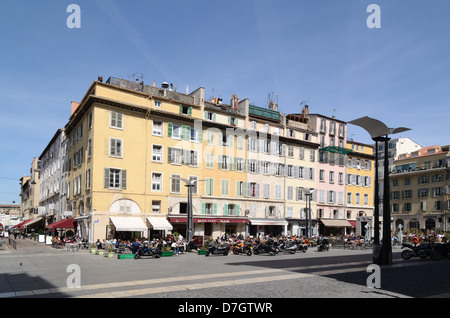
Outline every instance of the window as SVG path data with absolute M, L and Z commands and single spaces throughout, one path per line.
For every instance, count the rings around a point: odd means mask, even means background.
M 319 181 L 323 182 L 325 181 L 324 176 L 325 171 L 321 169 L 320 171 L 319 169 Z
M 293 200 L 293 186 L 288 186 L 287 189 L 287 200 Z
M 173 175 L 172 173 L 171 178 L 171 193 L 181 193 L 181 184 L 180 175 Z
M 205 187 L 205 191 L 206 195 L 213 195 L 214 193 L 214 179 L 212 178 L 206 178 Z
M 152 187 L 152 191 L 158 191 L 158 192 L 162 191 L 162 173 L 154 172 L 153 172 L 151 177 Z
M 368 194 L 364 194 L 364 205 L 368 206 L 366 205 L 368 205 L 369 195 Z
M 90 137 L 88 140 L 88 152 L 87 150 L 88 154 L 88 158 L 90 158 L 92 154 L 92 141 Z
M 227 179 L 222 179 L 221 182 L 221 195 L 228 196 L 229 194 L 229 180 Z
M 353 193 L 349 192 L 347 194 L 347 204 L 352 204 L 352 194 Z
M 154 106 L 157 107 L 161 107 L 161 101 L 159 100 L 154 100 Z
M 181 132 L 181 127 L 178 125 L 173 124 L 172 127 L 172 138 L 174 138 L 179 139 L 181 135 L 180 136 Z
M 122 139 L 110 138 L 110 155 L 111 157 L 115 157 L 122 158 Z
M 105 188 L 116 189 L 126 189 L 126 170 L 113 168 L 105 168 L 104 171 L 104 181 L 105 179 L 104 186 Z
M 162 162 L 163 160 L 162 161 L 163 146 L 159 145 L 152 145 L 152 161 L 158 162 Z
M 90 189 L 91 185 L 91 169 L 87 169 L 86 172 L 86 189 Z
M 329 174 L 329 183 L 334 183 L 334 171 L 330 171 Z
M 180 106 L 180 114 L 183 114 L 191 116 L 192 114 L 192 107 L 181 105 Z
M 161 201 L 152 201 L 152 213 L 156 214 L 160 214 L 161 212 Z
M 235 158 L 236 160 L 236 170 L 239 171 L 244 171 L 245 169 L 244 170 L 244 165 L 245 163 L 243 158 Z
M 270 192 L 270 184 L 264 184 L 263 187 L 263 198 L 269 198 Z
M 163 136 L 163 123 L 159 121 L 153 121 L 153 125 L 152 134 L 155 136 Z
M 206 156 L 206 168 L 208 168 L 213 169 L 214 167 L 214 155 L 210 153 L 207 153 Z
M 192 188 L 191 186 L 192 193 L 193 195 L 197 195 L 198 193 L 198 182 L 194 182 Z M 198 180 L 198 177 L 196 176 L 189 176 L 189 180 L 191 183 L 195 180 Z
M 206 203 L 205 206 L 204 214 L 209 215 L 214 214 L 212 213 L 213 211 L 213 204 L 211 203 Z
M 282 189 L 281 185 L 275 185 L 275 198 L 278 199 L 282 199 Z
M 93 113 L 91 110 L 88 115 L 88 127 L 89 129 L 92 128 L 93 118 Z
M 123 129 L 123 114 L 118 112 L 112 111 L 110 113 L 110 128 Z

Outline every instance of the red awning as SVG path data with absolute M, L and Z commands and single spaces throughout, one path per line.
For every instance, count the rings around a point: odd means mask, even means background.
M 348 220 L 348 221 L 352 226 L 352 228 L 356 228 L 356 221 L 352 220 Z
M 246 218 L 241 218 L 243 219 L 237 218 L 222 218 L 194 217 L 193 219 L 194 223 L 249 223 L 249 220 Z M 187 217 L 170 217 L 169 220 L 172 223 L 186 223 L 187 221 Z
M 65 228 L 75 228 L 74 222 L 74 218 L 68 218 L 70 219 L 66 219 L 56 222 L 55 222 L 46 226 L 46 228 L 50 229 Z
M 33 220 L 34 219 L 28 219 L 30 220 L 26 220 L 12 227 L 12 229 L 23 229 L 23 225 L 24 225 Z

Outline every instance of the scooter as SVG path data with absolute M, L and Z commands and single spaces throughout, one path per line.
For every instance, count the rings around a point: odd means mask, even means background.
M 141 243 L 138 249 L 134 255 L 134 259 L 138 259 L 143 256 L 149 256 L 154 258 L 158 258 L 161 256 L 162 250 L 162 244 L 160 243 L 155 247 L 153 248 L 147 245 L 148 244 Z
M 404 259 L 410 259 L 411 257 L 416 256 L 423 258 L 427 258 L 428 256 L 433 260 L 440 260 L 442 257 L 441 253 L 435 248 L 434 244 L 430 243 L 423 243 L 419 245 L 412 245 L 407 243 L 403 243 L 402 245 L 402 249 L 406 248 L 401 253 L 401 257 Z
M 298 246 L 295 243 L 291 242 L 287 242 L 283 240 L 281 240 L 278 248 L 279 248 L 280 252 L 281 251 L 287 252 L 291 254 L 295 254 L 297 250 Z
M 217 248 L 215 244 L 211 244 L 208 246 L 208 250 L 205 256 L 208 256 L 212 254 L 215 255 L 222 255 L 227 256 L 230 250 L 230 248 L 228 244 L 218 244 Z

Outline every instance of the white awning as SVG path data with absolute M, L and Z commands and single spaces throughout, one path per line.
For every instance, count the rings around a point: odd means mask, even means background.
M 320 219 L 321 222 L 327 227 L 352 227 L 352 225 L 345 219 Z
M 148 229 L 147 225 L 144 222 L 141 218 L 137 217 L 110 217 L 110 219 L 113 223 L 116 229 L 116 231 L 147 231 Z
M 153 229 L 156 230 L 173 230 L 173 227 L 168 221 L 165 217 L 147 217 L 147 219 L 150 223 L 151 224 Z
M 31 221 L 24 225 L 23 226 L 24 228 L 33 227 L 33 225 L 35 225 L 43 219 L 43 217 L 37 217 L 37 218 Z
M 283 226 L 288 225 L 288 222 L 284 219 L 255 219 L 249 218 L 251 225 L 279 225 Z

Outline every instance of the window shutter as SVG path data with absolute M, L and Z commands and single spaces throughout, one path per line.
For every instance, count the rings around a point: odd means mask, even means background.
M 192 116 L 192 107 L 189 107 L 188 110 L 188 115 L 191 116 Z
M 104 186 L 105 188 L 109 188 L 109 168 L 105 168 L 104 171 Z
M 213 214 L 216 215 L 217 215 L 217 203 L 213 203 Z
M 228 215 L 228 204 L 224 204 L 223 211 L 223 215 Z
M 243 182 L 243 186 L 242 184 L 243 190 L 242 188 L 243 196 L 245 197 L 249 196 L 248 193 L 248 187 L 247 182 Z
M 201 128 L 199 129 L 197 129 L 197 141 L 201 143 L 203 138 L 203 132 Z
M 182 114 L 183 110 L 183 106 L 181 103 L 179 106 L 179 113 Z
M 204 215 L 205 214 L 206 206 L 204 205 L 206 205 L 203 201 L 201 204 L 201 214 Z
M 126 170 L 122 170 L 122 185 L 121 183 L 122 189 L 126 189 L 127 183 L 127 172 Z
M 173 127 L 173 123 L 169 122 L 168 123 L 168 137 L 172 137 Z
M 237 204 L 235 206 L 235 212 L 236 216 L 239 216 L 240 214 L 240 206 L 241 205 Z

